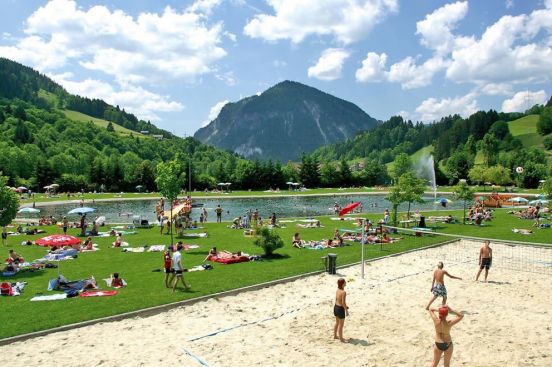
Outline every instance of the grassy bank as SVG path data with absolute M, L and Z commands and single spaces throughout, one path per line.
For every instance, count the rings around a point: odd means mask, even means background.
M 297 228 L 297 223 L 286 223 L 287 228 L 274 229 L 284 240 L 286 247 L 277 251 L 284 256 L 280 259 L 229 265 L 213 264 L 214 270 L 186 274 L 186 280 L 192 284 L 192 291 L 173 293 L 164 287 L 164 273 L 152 271 L 162 268 L 162 253 L 125 253 L 110 247 L 115 238 L 98 238 L 94 241 L 99 244 L 101 251 L 79 254 L 78 259 L 60 262 L 60 273 L 71 280 L 81 279 L 93 275 L 105 290 L 102 278 L 108 277 L 110 273 L 119 272 L 129 285 L 116 296 L 87 299 L 78 297 L 59 301 L 39 302 L 29 302 L 30 298 L 39 293 L 48 294 L 47 288 L 48 280 L 57 277 L 58 269 L 49 269 L 35 273 L 21 273 L 14 277 L 0 279 L 4 281 L 27 281 L 28 285 L 20 297 L 1 297 L 0 338 L 41 330 L 63 325 L 196 297 L 322 269 L 321 257 L 330 252 L 337 253 L 339 265 L 357 262 L 360 257 L 360 247 L 358 243 L 342 248 L 318 251 L 291 248 L 290 239 L 294 232 L 300 232 L 303 239 L 314 240 L 331 237 L 335 228 L 355 228 L 352 221 L 333 221 L 328 217 L 320 217 L 324 228 L 316 229 Z M 456 224 L 437 224 L 438 232 L 484 237 L 548 243 L 551 229 L 535 230 L 534 234 L 525 236 L 511 232 L 511 228 L 531 228 L 532 221 L 518 219 L 510 215 L 504 210 L 498 210 L 494 221 L 485 223 L 484 227 Z M 207 223 L 204 230 L 210 234 L 208 238 L 189 239 L 184 242 L 198 244 L 201 248 L 185 252 L 183 258 L 186 267 L 202 264 L 210 247 L 215 246 L 220 250 L 236 251 L 240 250 L 251 254 L 260 253 L 260 249 L 255 247 L 251 238 L 244 237 L 242 230 L 227 229 L 228 223 Z M 425 237 L 404 236 L 403 240 L 391 245 L 366 245 L 366 258 L 373 258 L 424 246 L 448 239 L 441 236 Z M 138 229 L 139 234 L 126 236 L 125 240 L 133 247 L 145 245 L 168 244 L 171 237 L 160 233 L 158 228 Z M 45 249 L 37 246 L 19 246 L 24 239 L 34 239 L 40 236 L 10 236 L 8 248 L 2 248 L 6 256 L 9 249 L 14 249 L 28 260 L 39 258 L 45 254 Z M 48 234 L 61 233 L 57 227 L 46 227 Z M 367 215 L 377 221 L 382 215 Z M 457 211 L 452 214 L 460 218 L 461 212 Z M 77 230 L 70 230 L 70 234 L 77 235 Z

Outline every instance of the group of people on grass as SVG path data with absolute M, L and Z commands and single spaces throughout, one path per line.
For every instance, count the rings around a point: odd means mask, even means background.
M 468 214 L 466 219 L 472 222 L 476 225 L 481 225 L 483 221 L 491 221 L 493 217 L 493 213 L 491 209 L 487 208 L 478 200 L 474 205 L 469 208 Z

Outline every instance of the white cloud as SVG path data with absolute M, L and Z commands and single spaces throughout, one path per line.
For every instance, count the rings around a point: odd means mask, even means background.
M 505 7 L 508 9 L 512 8 L 514 5 L 514 0 L 506 0 L 505 3 Z
M 52 74 L 48 76 L 62 85 L 70 93 L 88 97 L 102 99 L 110 104 L 123 106 L 126 111 L 136 114 L 141 119 L 158 121 L 161 120 L 156 112 L 170 112 L 181 111 L 184 107 L 181 103 L 169 100 L 168 96 L 162 96 L 148 91 L 141 87 L 128 84 L 121 86 L 120 90 L 115 90 L 110 84 L 89 78 L 83 81 L 74 81 L 72 73 L 67 72 L 60 74 Z
M 32 66 L 42 71 L 52 71 L 63 67 L 74 60 L 85 68 L 101 71 L 113 76 L 120 82 L 154 82 L 158 79 L 169 78 L 182 78 L 190 81 L 198 76 L 212 71 L 214 63 L 226 55 L 226 51 L 219 46 L 223 35 L 222 24 L 218 23 L 209 28 L 205 23 L 203 14 L 187 11 L 179 12 L 167 6 L 162 13 L 141 13 L 135 18 L 120 10 L 110 10 L 104 6 L 94 6 L 88 9 L 79 8 L 74 0 L 53 0 L 38 9 L 26 20 L 25 27 L 26 36 L 14 45 L 0 47 L 0 56 L 4 56 Z M 217 1 L 197 1 L 191 8 L 206 10 Z
M 267 0 L 268 5 L 274 9 L 274 15 L 266 14 L 257 14 L 244 28 L 244 34 L 254 38 L 259 38 L 269 41 L 289 39 L 294 43 L 301 43 L 308 35 L 331 35 L 344 44 L 355 42 L 364 38 L 376 24 L 382 21 L 388 13 L 398 11 L 398 0 Z
M 517 92 L 512 98 L 504 100 L 502 104 L 502 112 L 522 112 L 530 108 L 536 104 L 546 104 L 548 97 L 544 90 L 540 90 L 535 92 L 529 91 L 525 91 Z
M 215 8 L 221 4 L 223 0 L 195 0 L 195 2 L 190 6 L 186 9 L 190 12 L 195 12 L 199 13 L 210 14 L 213 10 Z
M 383 53 L 379 55 L 373 52 L 369 52 L 366 57 L 362 62 L 362 67 L 356 70 L 355 76 L 357 81 L 362 82 L 379 82 L 386 79 L 385 68 L 386 67 L 387 55 Z
M 464 18 L 468 10 L 468 2 L 455 2 L 444 6 L 427 15 L 423 21 L 417 22 L 417 34 L 421 34 L 421 44 L 440 53 L 448 53 L 452 48 L 456 40 L 451 31 L 455 28 L 457 23 Z
M 447 67 L 448 61 L 438 56 L 434 56 L 418 66 L 412 57 L 408 57 L 397 63 L 393 64 L 390 68 L 388 75 L 388 81 L 395 82 L 401 83 L 401 87 L 404 89 L 412 89 L 426 86 L 431 84 L 434 75 Z
M 287 62 L 282 60 L 277 60 L 277 59 L 272 62 L 274 63 L 272 63 L 275 68 L 282 68 L 287 66 Z
M 536 82 L 545 83 L 551 81 L 552 71 L 552 48 L 550 44 L 550 34 L 552 30 L 552 13 L 551 2 L 547 1 L 545 9 L 536 10 L 529 14 L 523 14 L 516 16 L 503 16 L 498 21 L 487 28 L 480 39 L 464 39 L 461 44 L 457 44 L 452 52 L 452 61 L 446 74 L 449 79 L 458 82 L 489 83 L 519 83 Z M 535 39 L 538 35 L 545 33 L 544 41 L 539 41 Z
M 204 127 L 217 118 L 220 113 L 220 112 L 225 105 L 229 103 L 228 99 L 217 103 L 213 106 L 211 107 L 207 120 L 204 121 L 201 127 Z
M 330 48 L 323 51 L 321 56 L 315 65 L 308 68 L 308 76 L 311 78 L 315 78 L 320 80 L 329 81 L 338 79 L 341 77 L 343 64 L 345 60 L 350 56 L 349 52 L 343 49 Z
M 438 100 L 435 98 L 430 98 L 425 100 L 416 108 L 416 112 L 419 116 L 419 119 L 425 122 L 437 121 L 443 117 L 450 115 L 458 114 L 463 117 L 467 117 L 474 113 L 479 109 L 478 106 L 475 93 L 470 93 L 462 97 L 456 98 L 445 98 Z
M 394 115 L 400 116 L 404 119 L 402 120 L 408 121 L 410 118 L 410 116 L 409 112 L 402 110 L 398 112 Z
M 512 93 L 512 85 L 508 83 L 490 83 L 486 84 L 481 87 L 481 91 L 483 94 L 490 95 L 511 95 Z

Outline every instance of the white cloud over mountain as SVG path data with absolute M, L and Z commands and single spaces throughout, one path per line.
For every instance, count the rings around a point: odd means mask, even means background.
M 343 64 L 345 60 L 350 56 L 349 52 L 343 49 L 336 49 L 333 48 L 324 50 L 321 56 L 315 65 L 308 68 L 308 77 L 328 81 L 335 80 L 341 77 Z
M 475 112 L 479 109 L 475 93 L 470 93 L 464 96 L 455 98 L 443 98 L 439 100 L 435 98 L 429 98 L 423 101 L 416 109 L 416 111 L 421 121 L 428 122 L 436 121 L 445 116 L 457 114 L 463 117 L 467 117 Z
M 540 90 L 535 92 L 531 91 L 521 91 L 516 93 L 509 99 L 504 100 L 502 104 L 502 112 L 523 112 L 536 104 L 546 104 L 548 96 L 544 90 Z
M 229 103 L 228 99 L 217 103 L 213 106 L 211 108 L 208 115 L 207 119 L 203 122 L 202 127 L 203 127 L 207 126 L 210 122 L 216 119 L 220 113 L 220 112 L 225 105 Z
M 267 0 L 268 5 L 274 10 L 274 14 L 258 14 L 244 26 L 244 33 L 253 38 L 260 38 L 267 41 L 290 40 L 294 43 L 300 43 L 310 35 L 327 36 L 332 36 L 340 42 L 347 44 L 361 40 L 371 31 L 374 25 L 384 20 L 387 14 L 398 10 L 398 0 Z

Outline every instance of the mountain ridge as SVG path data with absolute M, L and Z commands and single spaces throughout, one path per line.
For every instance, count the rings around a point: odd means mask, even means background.
M 247 97 L 239 101 L 226 104 L 215 119 L 195 133 L 194 137 L 204 143 L 231 150 L 248 158 L 274 159 L 280 161 L 297 160 L 302 153 L 309 153 L 321 146 L 341 141 L 350 138 L 360 131 L 368 130 L 378 125 L 378 121 L 367 114 L 355 104 L 309 86 L 297 82 L 286 80 L 275 85 L 258 95 Z

